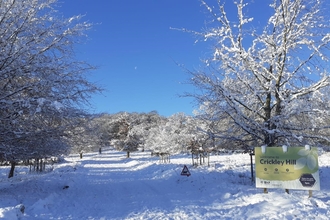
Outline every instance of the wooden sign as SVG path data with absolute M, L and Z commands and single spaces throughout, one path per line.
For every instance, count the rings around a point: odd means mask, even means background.
M 311 190 L 320 190 L 320 184 L 318 160 L 318 150 L 314 147 L 309 148 L 305 147 L 289 147 L 284 149 L 284 147 L 268 147 L 263 149 L 259 147 L 255 147 L 256 187 L 261 188 L 279 188 L 288 189 Z

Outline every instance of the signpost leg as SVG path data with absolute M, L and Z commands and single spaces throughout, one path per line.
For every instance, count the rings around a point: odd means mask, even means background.
M 312 190 L 309 190 L 309 198 L 313 197 L 312 196 Z

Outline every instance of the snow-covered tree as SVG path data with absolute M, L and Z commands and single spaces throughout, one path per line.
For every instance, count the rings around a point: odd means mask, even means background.
M 34 147 L 39 148 L 37 152 L 48 150 L 54 153 L 58 149 L 58 153 L 63 151 L 57 148 L 58 144 L 50 145 L 40 139 L 51 140 L 56 143 L 63 134 L 66 126 L 70 125 L 69 121 L 80 113 L 77 109 L 84 106 L 91 93 L 98 91 L 98 87 L 86 80 L 85 73 L 95 68 L 84 62 L 75 60 L 74 45 L 80 42 L 86 31 L 90 28 L 91 24 L 84 22 L 79 22 L 81 15 L 65 19 L 55 10 L 57 0 L 27 0 L 23 1 L 9 0 L 0 1 L 0 123 L 1 159 L 19 160 L 29 155 L 29 150 L 25 151 L 24 146 L 30 146 L 32 142 L 37 143 Z M 19 143 L 26 142 L 26 145 Z
M 134 117 L 132 117 L 129 113 L 125 112 L 120 112 L 114 116 L 114 120 L 112 122 L 110 127 L 111 139 L 111 143 L 117 150 L 126 151 L 127 153 L 127 157 L 130 157 L 130 152 L 136 151 L 138 150 L 139 142 L 139 137 L 131 132 L 131 130 L 134 124 Z
M 83 118 L 81 114 L 79 118 L 71 118 L 71 126 L 65 130 L 65 138 L 70 146 L 70 153 L 79 153 L 81 158 L 83 155 L 83 153 L 97 151 L 102 147 L 102 139 L 100 133 L 100 125 L 96 122 L 94 117 L 91 115 L 86 115 Z
M 110 143 L 112 139 L 114 134 L 113 133 L 113 115 L 105 114 L 100 114 L 102 115 L 98 115 L 94 116 L 93 123 L 97 129 L 98 137 L 100 138 L 99 143 L 100 141 L 100 147 L 108 147 L 111 145 Z
M 316 144 L 323 140 L 328 142 L 328 122 L 330 114 L 329 89 L 329 49 L 330 35 L 328 5 L 328 1 L 316 0 L 275 0 L 269 1 L 272 12 L 266 21 L 254 21 L 253 15 L 248 16 L 249 8 L 256 7 L 251 1 L 237 0 L 232 3 L 236 5 L 237 13 L 237 19 L 226 10 L 226 6 L 230 6 L 230 1 L 217 0 L 216 7 L 204 1 L 200 1 L 210 14 L 212 19 L 205 31 L 198 32 L 190 31 L 200 38 L 214 43 L 214 49 L 212 55 L 205 60 L 205 70 L 190 71 L 192 84 L 199 88 L 203 92 L 196 94 L 189 94 L 195 97 L 203 108 L 198 114 L 208 115 L 209 119 L 215 121 L 224 121 L 225 127 L 215 133 L 223 138 L 251 145 L 260 144 L 271 146 L 283 144 L 289 145 L 304 144 Z M 268 11 L 259 5 L 258 10 Z M 257 26 L 265 23 L 263 27 Z
M 191 123 L 191 117 L 187 116 L 182 113 L 178 113 L 166 118 L 162 119 L 157 125 L 148 130 L 148 135 L 145 142 L 147 149 L 157 152 L 167 152 L 173 154 L 173 153 L 184 152 L 186 151 L 188 144 L 191 138 L 195 134 L 196 130 L 196 125 Z

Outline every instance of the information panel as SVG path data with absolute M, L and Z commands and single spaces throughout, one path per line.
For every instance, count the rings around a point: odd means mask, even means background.
M 256 187 L 261 188 L 277 188 L 292 189 L 315 190 L 320 190 L 319 170 L 318 163 L 318 157 L 317 148 L 293 147 L 287 147 L 255 147 L 255 159 L 256 181 Z

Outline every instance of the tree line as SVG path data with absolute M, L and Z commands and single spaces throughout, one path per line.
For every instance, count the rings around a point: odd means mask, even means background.
M 43 158 L 64 154 L 69 151 L 70 141 L 72 135 L 71 130 L 82 122 L 82 118 L 87 117 L 82 107 L 86 106 L 86 102 L 91 94 L 100 91 L 98 87 L 86 79 L 85 74 L 94 69 L 92 65 L 76 59 L 73 46 L 82 41 L 87 30 L 91 28 L 91 23 L 81 22 L 81 16 L 76 16 L 69 18 L 63 18 L 56 9 L 56 0 L 28 0 L 24 1 L 6 0 L 0 2 L 0 130 L 0 160 L 10 162 L 12 168 L 8 176 L 12 176 L 17 162 Z
M 227 148 L 234 149 L 240 149 L 244 147 L 236 144 L 233 142 L 229 144 L 214 136 L 212 130 L 215 126 L 214 124 L 201 118 L 187 115 L 183 113 L 178 113 L 168 117 L 161 116 L 155 111 L 147 113 L 133 113 L 121 112 L 114 114 L 106 114 L 96 115 L 90 120 L 88 129 L 84 128 L 77 128 L 80 130 L 85 130 L 84 138 L 79 137 L 81 143 L 75 142 L 73 150 L 75 153 L 92 151 L 96 151 L 100 148 L 111 146 L 117 150 L 128 152 L 127 153 L 128 158 L 130 152 L 139 150 L 144 151 L 150 151 L 156 153 L 167 153 L 171 154 L 180 153 L 191 152 L 192 148 L 209 149 Z

